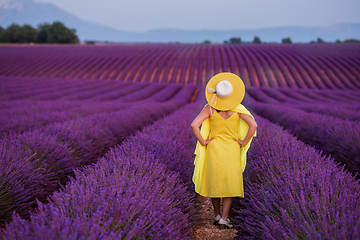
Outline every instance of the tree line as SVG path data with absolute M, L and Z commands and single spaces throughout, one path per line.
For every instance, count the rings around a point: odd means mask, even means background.
M 244 43 L 240 40 L 242 39 L 237 37 L 233 37 L 228 40 L 224 40 L 224 43 L 227 44 L 239 44 Z M 252 42 L 245 42 L 248 43 L 259 44 L 263 42 L 260 39 L 260 37 L 256 36 L 255 36 Z M 290 38 L 283 38 L 282 41 L 282 43 L 292 43 Z M 205 44 L 209 44 L 212 43 L 208 40 L 205 40 L 204 42 Z
M 35 28 L 28 24 L 24 24 L 23 26 L 13 23 L 5 29 L 0 26 L 0 42 L 7 43 L 61 43 L 78 43 L 79 41 L 78 37 L 75 29 L 70 29 L 64 26 L 64 24 L 58 21 L 54 21 L 52 24 L 46 23 L 40 24 Z
M 262 43 L 262 42 L 258 36 L 255 36 L 252 42 L 243 42 L 242 43 L 241 38 L 235 37 L 233 37 L 228 40 L 224 40 L 224 43 L 227 44 L 234 44 L 249 43 L 258 44 Z M 281 43 L 286 44 L 292 43 L 292 42 L 289 36 L 288 38 L 283 38 L 281 41 Z M 348 39 L 350 40 L 345 40 L 344 43 L 360 43 L 360 40 L 354 39 Z M 319 38 L 317 38 L 317 41 L 312 41 L 309 43 L 326 43 L 323 39 Z M 211 44 L 211 41 L 207 40 L 206 39 L 203 43 L 207 44 Z M 336 43 L 343 43 L 339 40 L 336 40 Z

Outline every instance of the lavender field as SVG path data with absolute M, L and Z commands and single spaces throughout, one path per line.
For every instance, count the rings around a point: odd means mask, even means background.
M 115 80 L 127 82 L 172 83 L 203 85 L 215 74 L 221 72 L 232 72 L 238 75 L 243 79 L 246 86 L 278 88 L 323 89 L 360 89 L 359 76 L 359 61 L 360 44 L 339 44 L 329 43 L 327 44 L 187 44 L 127 44 L 96 46 L 54 46 L 50 45 L 38 46 L 2 46 L 0 58 L 0 76 L 53 78 L 103 80 Z
M 0 45 L 0 220 L 2 228 L 0 238 L 9 239 L 192 239 L 191 228 L 197 224 L 195 194 L 191 180 L 196 140 L 190 128 L 190 123 L 205 104 L 204 85 L 214 74 L 228 71 L 240 75 L 246 86 L 246 95 L 243 104 L 253 113 L 258 124 L 258 133 L 248 154 L 248 165 L 244 174 L 245 200 L 234 200 L 231 216 L 238 232 L 238 239 L 360 239 L 360 187 L 359 182 L 360 158 L 360 44 L 121 44 L 103 46 L 49 45 L 40 46 L 14 45 Z

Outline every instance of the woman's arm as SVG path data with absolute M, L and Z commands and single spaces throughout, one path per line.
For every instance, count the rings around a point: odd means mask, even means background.
M 202 136 L 201 137 L 200 128 L 201 124 L 208 118 L 211 116 L 210 113 L 210 106 L 208 105 L 206 106 L 205 106 L 199 114 L 193 121 L 191 125 L 191 127 L 194 133 L 196 138 L 197 138 L 201 145 L 205 146 L 206 145 L 213 139 L 210 139 L 204 140 Z
M 249 128 L 247 133 L 244 139 L 242 140 L 234 139 L 235 141 L 239 143 L 241 147 L 246 145 L 250 140 L 251 138 L 254 134 L 257 128 L 257 124 L 254 119 L 250 116 L 245 114 L 239 114 L 240 118 L 242 119 L 248 124 Z

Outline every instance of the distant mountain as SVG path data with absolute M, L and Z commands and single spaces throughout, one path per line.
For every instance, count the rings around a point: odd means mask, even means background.
M 139 33 L 119 30 L 100 24 L 83 20 L 65 11 L 50 3 L 39 3 L 32 0 L 15 0 L 0 5 L 0 25 L 4 28 L 15 22 L 20 25 L 29 24 L 36 28 L 39 23 L 58 21 L 63 22 L 67 28 L 75 28 L 81 41 L 88 40 L 118 42 L 166 42 L 199 43 L 209 39 L 212 42 L 221 42 L 228 40 L 232 37 L 239 37 L 244 41 L 252 41 L 254 36 L 258 36 L 264 42 L 281 42 L 281 38 L 290 37 L 293 42 L 309 42 L 312 40 L 316 41 L 319 36 L 322 40 L 333 42 L 337 40 L 356 39 L 360 39 L 360 24 L 339 24 L 321 27 L 303 27 L 299 26 L 289 27 L 280 27 L 256 29 L 220 30 L 192 30 L 170 29 L 157 29 Z
M 55 21 L 59 21 L 65 24 L 66 27 L 76 29 L 76 33 L 81 41 L 88 40 L 97 40 L 102 41 L 106 40 L 111 41 L 121 41 L 121 39 L 127 39 L 129 35 L 133 35 L 132 32 L 121 31 L 107 26 L 83 20 L 60 8 L 50 3 L 45 3 L 35 2 L 32 0 L 15 0 L 0 5 L 0 25 L 4 28 L 14 23 L 21 25 L 25 24 L 29 24 L 36 28 L 38 24 L 46 22 L 51 23 Z
M 217 30 L 199 30 L 195 31 L 175 29 L 158 29 L 145 32 L 140 36 L 143 41 L 159 41 L 159 40 L 171 42 L 179 41 L 180 42 L 202 42 L 205 40 L 209 40 L 212 42 L 223 42 L 224 40 L 228 40 L 233 37 L 240 37 L 242 41 L 253 41 L 254 36 L 258 36 L 263 42 L 281 42 L 282 38 L 290 37 L 293 42 L 304 42 L 317 41 L 317 37 L 327 41 L 334 42 L 338 39 L 342 41 L 348 39 L 360 39 L 360 24 L 337 24 L 335 25 L 320 27 L 302 27 L 298 26 L 292 27 L 280 27 L 256 29 L 246 29 L 215 31 Z

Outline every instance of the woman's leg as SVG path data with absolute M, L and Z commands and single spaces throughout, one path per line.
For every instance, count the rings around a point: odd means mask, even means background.
M 232 202 L 232 197 L 226 197 L 222 198 L 222 203 L 223 207 L 222 218 L 223 220 L 227 221 L 230 209 Z
M 220 198 L 211 198 L 215 213 L 215 216 L 220 215 Z

